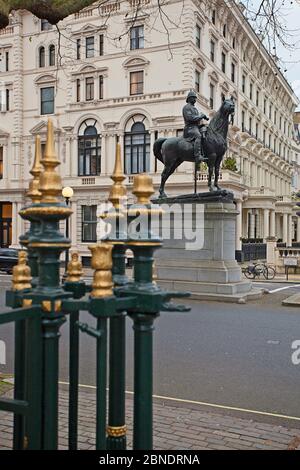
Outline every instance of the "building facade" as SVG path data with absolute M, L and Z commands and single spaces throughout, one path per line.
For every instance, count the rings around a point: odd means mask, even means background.
M 188 89 L 197 90 L 199 108 L 211 117 L 220 106 L 224 96 L 233 96 L 236 102 L 236 117 L 229 136 L 230 147 L 224 161 L 221 177 L 222 186 L 233 191 L 239 214 L 237 224 L 236 249 L 241 251 L 242 239 L 266 239 L 272 235 L 291 246 L 298 222 L 293 212 L 294 204 L 292 197 L 294 112 L 298 102 L 290 86 L 245 19 L 241 7 L 234 1 L 184 0 L 170 0 L 163 8 L 168 17 L 160 16 L 151 0 L 141 0 L 139 10 L 135 0 L 113 0 L 101 7 L 93 6 L 69 17 L 56 28 L 26 12 L 20 12 L 12 16 L 10 25 L 0 32 L 0 207 L 1 214 L 0 246 L 16 246 L 24 227 L 17 213 L 25 203 L 25 190 L 28 186 L 33 161 L 35 136 L 39 134 L 45 144 L 47 117 L 53 117 L 57 150 L 61 162 L 60 171 L 65 185 L 73 188 L 71 229 L 72 243 L 85 257 L 88 253 L 88 244 L 97 238 L 97 217 L 102 202 L 106 200 L 111 182 L 117 138 L 121 144 L 124 166 L 129 186 L 135 173 L 146 172 L 153 176 L 156 188 L 159 184 L 162 165 L 153 157 L 152 148 L 155 138 L 181 135 L 183 127 L 182 109 Z M 191 192 L 193 187 L 193 165 L 185 162 L 167 182 L 166 190 L 170 195 Z M 199 176 L 199 191 L 207 185 L 207 176 L 204 170 Z

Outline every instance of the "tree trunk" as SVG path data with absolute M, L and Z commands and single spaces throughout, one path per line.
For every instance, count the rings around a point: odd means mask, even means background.
M 95 0 L 0 0 L 0 30 L 9 24 L 8 16 L 11 11 L 20 9 L 27 10 L 35 15 L 39 18 L 48 20 L 51 24 L 55 24 L 71 14 L 75 13 L 88 6 L 93 4 Z

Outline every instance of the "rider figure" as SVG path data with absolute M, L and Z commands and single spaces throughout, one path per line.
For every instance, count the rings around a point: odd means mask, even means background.
M 195 161 L 198 163 L 205 160 L 203 148 L 203 144 L 205 140 L 207 131 L 207 126 L 205 125 L 200 126 L 200 122 L 203 118 L 208 121 L 210 119 L 204 114 L 199 112 L 195 105 L 197 98 L 197 94 L 193 91 L 189 91 L 186 101 L 187 103 L 183 109 L 183 115 L 185 123 L 184 134 L 184 138 L 192 142 L 194 141 L 194 153 Z

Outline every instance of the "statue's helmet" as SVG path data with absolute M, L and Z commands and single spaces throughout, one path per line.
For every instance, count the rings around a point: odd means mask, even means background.
M 191 92 L 190 90 L 187 96 L 186 101 L 187 102 L 189 102 L 189 99 L 192 98 L 197 98 L 197 95 L 195 91 L 191 90 Z

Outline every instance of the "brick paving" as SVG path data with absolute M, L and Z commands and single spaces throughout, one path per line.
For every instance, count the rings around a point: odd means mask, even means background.
M 296 449 L 300 451 L 300 429 L 289 428 L 285 426 L 266 423 L 252 419 L 230 416 L 211 411 L 206 411 L 185 406 L 184 404 L 171 404 L 160 400 L 154 403 L 154 449 L 159 450 L 280 450 Z M 78 446 L 80 450 L 91 450 L 95 448 L 95 405 L 96 401 L 94 390 L 80 390 L 79 419 L 79 431 Z M 59 431 L 59 449 L 66 450 L 68 443 L 68 392 L 61 388 L 60 393 Z M 12 443 L 12 427 L 13 419 L 11 414 L 0 412 L 0 450 L 11 449 Z M 132 447 L 132 418 L 133 406 L 132 395 L 126 399 L 126 408 L 128 432 L 128 449 Z

